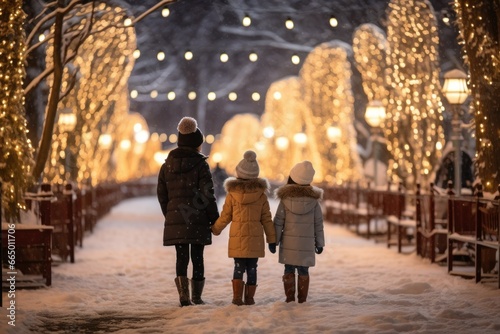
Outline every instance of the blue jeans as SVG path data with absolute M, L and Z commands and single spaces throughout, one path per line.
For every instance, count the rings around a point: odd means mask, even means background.
M 258 258 L 234 258 L 234 264 L 235 264 L 234 268 L 233 279 L 243 279 L 243 275 L 246 270 L 247 273 L 247 285 L 256 285 L 257 281 L 257 266 Z
M 308 271 L 309 267 L 302 266 L 298 266 L 290 265 L 285 264 L 285 268 L 284 273 L 287 274 L 291 273 L 295 273 L 295 269 L 297 269 L 297 272 L 299 276 L 307 276 L 309 275 Z

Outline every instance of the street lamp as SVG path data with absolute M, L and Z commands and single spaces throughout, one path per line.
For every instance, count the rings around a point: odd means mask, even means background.
M 385 120 L 386 116 L 386 111 L 384 106 L 381 101 L 376 100 L 370 101 L 366 108 L 365 115 L 365 120 L 373 129 L 374 141 L 373 139 L 374 163 L 374 174 L 373 178 L 375 188 L 378 184 L 377 169 L 377 164 L 379 157 L 379 152 L 378 143 L 380 132 L 380 127 L 381 123 Z
M 451 138 L 454 144 L 455 153 L 454 160 L 454 175 L 455 195 L 460 196 L 461 184 L 461 129 L 460 110 L 460 106 L 467 98 L 469 94 L 467 86 L 467 75 L 459 70 L 455 69 L 445 73 L 444 78 L 443 93 L 451 106 L 453 110 L 452 126 L 453 130 Z

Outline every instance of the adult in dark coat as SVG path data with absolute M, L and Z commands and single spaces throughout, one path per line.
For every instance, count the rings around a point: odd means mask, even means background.
M 200 153 L 203 137 L 195 119 L 188 117 L 183 117 L 178 126 L 178 147 L 170 152 L 159 172 L 157 190 L 157 196 L 165 219 L 164 226 L 163 242 L 164 246 L 176 246 L 176 276 L 175 281 L 179 294 L 181 306 L 191 305 L 191 302 L 198 304 L 203 304 L 201 297 L 205 281 L 204 272 L 204 246 L 211 244 L 211 226 L 219 217 L 209 165 L 206 161 L 207 157 Z M 193 273 L 191 282 L 192 296 L 190 300 L 189 283 L 187 276 L 187 270 L 190 257 L 193 265 Z

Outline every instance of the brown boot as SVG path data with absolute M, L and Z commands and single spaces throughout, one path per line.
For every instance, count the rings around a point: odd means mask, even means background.
M 191 280 L 191 285 L 192 295 L 191 300 L 193 304 L 204 304 L 204 302 L 201 298 L 205 282 L 205 279 L 199 281 L 195 280 Z
M 289 273 L 284 275 L 283 276 L 283 281 L 286 298 L 286 302 L 288 303 L 294 301 L 295 301 L 295 294 L 296 290 L 295 283 L 295 274 L 293 273 Z
M 300 274 L 298 277 L 298 302 L 301 303 L 307 302 L 306 301 L 308 295 L 309 283 L 309 275 L 301 276 Z
M 179 276 L 175 278 L 175 280 L 176 286 L 179 294 L 179 298 L 181 306 L 187 306 L 192 305 L 190 301 L 189 288 L 189 281 L 187 277 L 185 276 Z
M 253 305 L 255 304 L 254 297 L 257 285 L 245 285 L 245 295 L 244 293 L 245 301 L 245 305 Z
M 244 304 L 242 298 L 243 297 L 244 283 L 241 279 L 234 279 L 232 280 L 233 292 L 233 298 L 232 303 L 236 305 L 240 306 Z

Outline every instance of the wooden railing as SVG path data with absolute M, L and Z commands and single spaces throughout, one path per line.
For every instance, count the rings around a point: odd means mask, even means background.
M 431 184 L 428 190 L 422 191 L 419 186 L 414 192 L 406 191 L 400 187 L 396 188 L 388 186 L 387 190 L 361 188 L 357 185 L 331 186 L 323 186 L 325 191 L 323 204 L 326 221 L 343 225 L 361 236 L 380 241 L 380 232 L 385 232 L 387 247 L 396 246 L 399 253 L 414 253 L 432 262 L 447 263 L 449 274 L 475 278 L 475 282 L 488 282 L 495 281 L 500 289 L 499 262 L 498 258 L 500 253 L 499 228 L 500 217 L 498 196 L 494 199 L 484 199 L 479 185 L 475 195 L 454 196 L 451 184 L 447 191 L 439 191 Z
M 74 263 L 76 259 L 75 248 L 84 246 L 84 237 L 86 233 L 92 233 L 98 221 L 112 209 L 116 204 L 125 199 L 140 196 L 150 196 L 156 194 L 156 180 L 122 182 L 120 183 L 108 183 L 95 186 L 84 185 L 79 188 L 75 188 L 70 184 L 62 185 L 41 184 L 36 192 L 26 194 L 25 199 L 31 218 L 16 224 L 2 223 L 2 244 L 4 257 L 7 255 L 9 229 L 16 234 L 16 265 L 15 269 L 27 274 L 31 282 L 34 276 L 40 275 L 43 279 L 44 284 L 48 286 L 52 284 L 51 267 L 54 262 L 67 262 Z M 23 285 L 30 288 L 37 284 L 31 283 Z M 7 263 L 7 258 L 4 258 L 2 263 Z M 17 285 L 22 288 L 23 284 Z

